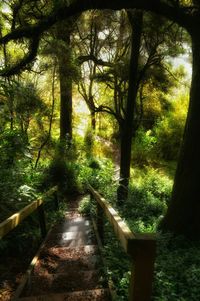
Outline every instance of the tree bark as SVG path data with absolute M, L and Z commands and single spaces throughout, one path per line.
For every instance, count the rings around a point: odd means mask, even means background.
M 128 14 L 131 27 L 132 31 L 131 38 L 131 50 L 129 70 L 129 84 L 127 102 L 125 116 L 124 124 L 122 127 L 121 135 L 120 158 L 120 176 L 119 185 L 117 193 L 118 204 L 122 204 L 122 200 L 126 200 L 128 196 L 128 189 L 130 174 L 131 154 L 131 150 L 133 130 L 134 115 L 135 111 L 137 93 L 138 89 L 137 79 L 138 71 L 138 62 L 140 46 L 141 34 L 142 32 L 143 14 L 141 11 L 136 11 L 134 12 L 129 12 Z
M 90 112 L 91 124 L 92 129 L 95 133 L 96 125 L 96 115 L 94 111 L 92 111 Z
M 199 239 L 200 237 L 200 190 L 199 192 L 200 184 L 200 148 L 199 144 L 200 130 L 200 91 L 199 87 L 200 75 L 200 39 L 197 33 L 192 36 L 193 64 L 193 70 L 190 97 L 190 103 L 185 128 L 182 147 L 180 153 L 174 183 L 171 201 L 167 213 L 161 223 L 161 229 L 172 232 L 176 234 L 180 234 Z
M 66 143 L 71 141 L 72 137 L 72 84 L 71 59 L 70 42 L 71 28 L 69 23 L 68 25 L 68 21 L 64 21 L 57 25 L 57 36 L 59 43 L 59 48 L 57 53 L 59 68 L 60 90 L 60 141 L 66 145 Z

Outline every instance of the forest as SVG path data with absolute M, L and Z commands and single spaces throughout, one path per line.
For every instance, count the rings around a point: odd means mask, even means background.
M 199 155 L 200 115 L 200 38 L 198 30 L 200 23 L 200 0 L 0 0 L 0 225 L 12 215 L 42 196 L 54 186 L 58 187 L 59 210 L 55 210 L 55 206 L 48 197 L 45 204 L 47 228 L 62 219 L 71 202 L 81 198 L 78 210 L 81 215 L 96 216 L 95 203 L 88 195 L 88 184 L 101 194 L 119 214 L 133 233 L 156 234 L 156 253 L 151 301 L 200 301 L 200 217 L 199 175 L 200 165 Z M 0 300 L 8 301 L 19 284 L 21 278 L 42 242 L 35 212 L 2 239 L 0 231 Z M 125 254 L 108 221 L 104 218 L 104 235 L 102 253 L 105 259 L 104 276 L 112 284 L 116 301 L 128 300 L 131 270 L 129 257 Z

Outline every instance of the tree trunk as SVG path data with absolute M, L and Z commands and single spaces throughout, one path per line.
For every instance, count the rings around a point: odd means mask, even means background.
M 128 15 L 132 30 L 131 43 L 131 52 L 129 70 L 129 84 L 127 101 L 125 119 L 124 124 L 121 130 L 121 139 L 120 154 L 121 152 L 120 161 L 120 176 L 119 185 L 117 193 L 118 204 L 122 204 L 122 200 L 126 200 L 128 196 L 128 187 L 130 175 L 131 154 L 131 150 L 133 130 L 134 115 L 135 111 L 137 93 L 138 87 L 137 83 L 138 67 L 138 63 L 140 44 L 141 34 L 142 30 L 143 14 L 141 11 L 137 11 L 133 12 L 129 12 Z
M 70 39 L 70 24 L 68 24 L 68 21 L 63 21 L 57 25 L 57 37 L 59 41 L 59 48 L 57 56 L 58 56 L 59 71 L 60 85 L 60 141 L 64 142 L 64 144 L 71 141 L 72 137 L 72 81 L 71 62 Z
M 180 234 L 185 235 L 191 238 L 200 238 L 200 163 L 200 148 L 199 144 L 200 132 L 200 90 L 199 86 L 200 76 L 200 40 L 198 34 L 192 37 L 193 63 L 193 68 L 192 81 L 190 95 L 190 102 L 182 145 L 174 182 L 174 183 L 171 201 L 166 215 L 161 223 L 161 228 L 166 231 L 170 231 L 176 234 Z
M 90 115 L 91 119 L 91 126 L 93 131 L 95 132 L 96 126 L 96 115 L 94 111 L 91 111 Z

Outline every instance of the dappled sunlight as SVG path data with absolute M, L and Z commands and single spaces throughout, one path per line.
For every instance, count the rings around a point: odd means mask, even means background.
M 74 119 L 73 121 L 74 125 L 74 129 L 79 136 L 84 137 L 87 129 L 89 125 L 90 119 L 90 113 L 88 108 L 84 100 L 80 98 L 76 97 L 75 98 L 73 104 L 74 115 Z

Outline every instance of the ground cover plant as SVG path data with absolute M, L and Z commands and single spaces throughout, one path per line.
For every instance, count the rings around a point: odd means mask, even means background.
M 146 167 L 135 172 L 134 182 L 130 187 L 130 191 L 129 198 L 125 206 L 119 208 L 116 204 L 116 188 L 113 179 L 110 179 L 114 188 L 112 191 L 103 189 L 102 194 L 118 211 L 121 216 L 127 223 L 132 230 L 140 233 L 145 232 L 158 232 L 157 251 L 157 255 L 155 264 L 155 268 L 152 300 L 174 301 L 177 300 L 185 301 L 190 300 L 196 300 L 200 293 L 199 286 L 199 257 L 200 253 L 199 242 L 192 241 L 182 236 L 174 237 L 169 233 L 162 234 L 159 230 L 159 223 L 166 211 L 170 196 L 172 187 L 172 181 L 169 175 L 163 174 L 163 170 L 154 169 L 151 167 Z M 116 300 L 127 300 L 130 275 L 130 259 L 125 253 L 117 240 L 110 224 L 105 218 L 105 242 L 103 250 L 103 256 L 105 256 L 107 277 L 112 281 L 112 284 L 117 294 Z M 80 209 L 82 213 L 89 213 L 91 208 L 93 216 L 95 213 L 95 202 L 91 205 L 90 197 L 86 197 Z M 101 191 L 102 187 L 97 187 Z

